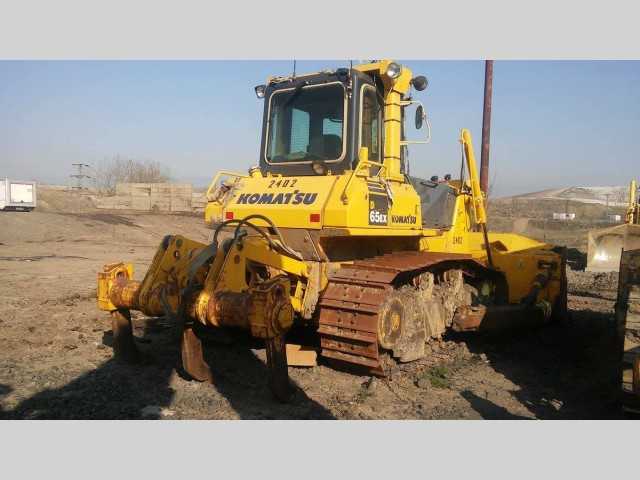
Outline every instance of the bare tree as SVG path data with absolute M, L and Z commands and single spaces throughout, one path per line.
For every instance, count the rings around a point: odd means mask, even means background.
M 100 163 L 96 169 L 96 185 L 99 191 L 109 194 L 115 193 L 117 183 L 162 183 L 170 180 L 170 176 L 168 170 L 162 166 L 159 162 L 151 160 L 138 160 L 117 155 L 109 159 L 105 159 Z

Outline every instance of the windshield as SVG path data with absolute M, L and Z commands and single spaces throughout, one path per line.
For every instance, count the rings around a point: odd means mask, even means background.
M 301 162 L 317 160 L 329 161 L 342 159 L 343 155 L 344 100 L 344 87 L 339 83 L 309 87 L 273 93 L 271 99 L 268 139 L 266 158 L 271 163 Z

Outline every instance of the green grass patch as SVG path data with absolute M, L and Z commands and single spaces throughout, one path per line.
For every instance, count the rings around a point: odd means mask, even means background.
M 418 380 L 417 385 L 423 388 L 429 385 L 434 388 L 444 389 L 450 387 L 450 377 L 452 373 L 450 369 L 443 365 L 436 365 L 424 371 Z

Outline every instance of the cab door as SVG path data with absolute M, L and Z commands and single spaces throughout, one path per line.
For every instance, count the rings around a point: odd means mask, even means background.
M 367 82 L 360 85 L 359 100 L 358 139 L 357 152 L 363 147 L 367 148 L 369 161 L 382 164 L 382 107 L 375 87 Z M 389 222 L 389 211 L 392 200 L 390 199 L 386 184 L 378 177 L 379 167 L 372 167 L 368 169 L 366 181 L 368 192 L 368 222 L 370 226 L 387 226 Z

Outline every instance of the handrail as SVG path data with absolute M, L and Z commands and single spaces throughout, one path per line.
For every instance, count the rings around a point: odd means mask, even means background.
M 242 174 L 234 172 L 222 170 L 217 173 L 210 184 L 207 190 L 205 195 L 208 201 L 212 201 L 212 198 L 210 196 L 212 191 L 217 184 L 220 177 L 225 176 L 241 178 L 249 178 L 249 176 L 245 174 Z
M 379 178 L 381 169 L 386 169 L 386 166 L 382 163 L 363 159 L 359 161 L 355 169 L 352 173 L 347 182 L 341 195 L 341 200 L 346 204 L 348 200 L 348 196 L 347 192 L 353 180 L 356 176 L 359 171 L 365 167 L 370 167 L 372 166 L 380 168 L 377 175 Z

